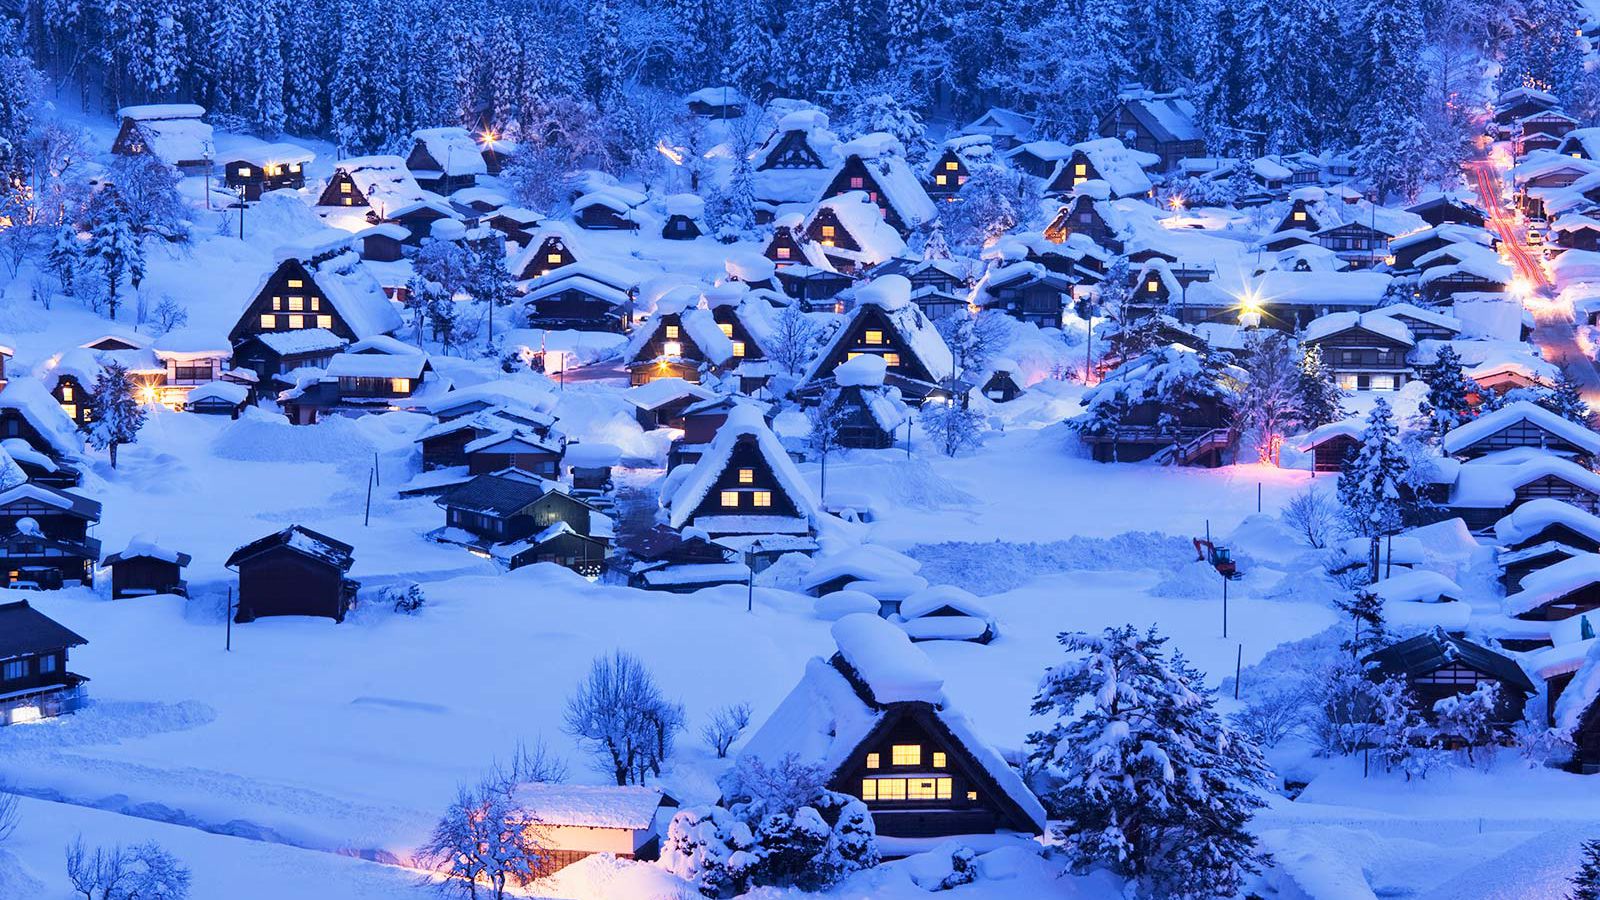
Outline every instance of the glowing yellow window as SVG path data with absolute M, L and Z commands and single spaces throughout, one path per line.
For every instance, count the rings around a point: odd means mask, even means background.
M 936 783 L 937 779 L 931 778 L 917 778 L 908 780 L 907 799 L 916 800 L 932 800 L 938 798 Z
M 78 414 L 77 405 L 69 403 L 64 403 L 62 406 L 63 411 L 69 418 L 76 419 Z
M 552 264 L 560 264 L 562 261 L 562 254 L 558 252 L 548 253 L 546 257 L 547 263 Z
M 1159 289 L 1158 281 L 1152 280 L 1147 283 L 1147 291 L 1153 293 L 1157 292 Z
M 69 384 L 63 384 L 61 387 L 61 400 L 64 402 L 70 402 L 74 400 L 74 392 L 73 387 Z
M 871 769 L 876 769 L 880 767 L 880 754 L 876 753 L 868 753 L 866 756 L 866 768 Z
M 934 768 L 942 769 L 947 766 L 947 755 L 943 752 L 936 751 L 932 753 L 932 764 Z
M 920 765 L 922 758 L 922 749 L 920 745 L 913 744 L 909 745 L 893 745 L 891 749 L 891 763 L 897 766 Z
M 779 259 L 787 260 L 791 258 L 791 250 L 787 247 L 776 248 L 776 254 Z
M 947 171 L 957 171 L 959 167 L 958 161 L 953 160 L 945 162 L 945 167 Z
M 669 324 L 664 326 L 665 337 L 669 340 L 675 340 L 679 338 L 680 329 L 678 325 L 673 325 Z
M 343 194 L 348 194 L 352 193 L 352 183 L 345 181 L 340 183 L 340 192 Z
M 304 327 L 304 315 L 289 315 L 289 328 L 294 329 L 299 329 Z
M 390 379 L 391 392 L 404 394 L 410 392 L 410 379 L 406 378 L 394 378 Z
M 292 173 L 297 173 L 301 171 L 301 164 L 298 163 L 289 165 L 289 171 Z
M 1297 222 L 1304 222 L 1307 218 L 1306 212 L 1297 209 L 1293 214 L 1293 220 Z
M 902 778 L 889 778 L 887 779 L 879 779 L 878 800 L 906 800 L 906 780 Z
M 298 296 L 291 296 L 288 298 L 289 308 L 292 311 L 303 311 L 305 308 L 305 298 Z
M 742 468 L 738 470 L 738 484 L 750 485 L 754 483 L 754 471 L 750 468 Z
M 300 279 L 289 279 L 287 282 L 287 287 L 291 289 L 298 289 L 303 287 L 303 281 Z
M 976 801 L 978 798 L 978 793 L 975 791 L 969 791 L 965 794 L 968 801 Z
M 1087 176 L 1087 165 L 1083 163 L 1075 164 L 1074 174 L 1077 176 Z
M 263 314 L 260 318 L 260 327 L 267 329 L 271 329 L 275 327 L 275 319 L 276 317 L 270 314 Z
M 770 491 L 755 491 L 753 494 L 754 502 L 754 506 L 758 508 L 770 508 L 772 497 Z
M 345 197 L 343 200 L 343 205 L 348 206 L 353 205 L 353 200 L 349 197 Z
M 238 175 L 241 177 L 249 177 L 251 174 L 251 168 L 247 166 L 241 166 L 238 170 Z
M 670 340 L 663 343 L 663 354 L 670 357 L 676 357 L 681 355 L 682 351 L 682 347 L 681 342 Z
M 863 779 L 862 786 L 862 799 L 870 801 L 878 799 L 878 791 L 877 793 L 878 779 Z
M 310 309 L 315 311 L 320 309 L 320 298 L 313 296 L 310 299 Z
M 835 226 L 829 225 L 823 225 L 821 229 L 822 236 L 826 239 L 834 238 L 836 234 L 836 230 Z
M 883 332 L 880 330 L 869 330 L 864 332 L 864 343 L 871 345 L 881 345 L 883 342 Z
M 719 323 L 718 327 L 724 336 L 731 338 L 733 333 L 733 327 L 731 323 Z
M 745 343 L 741 341 L 734 341 L 732 345 L 734 358 L 743 358 L 746 354 Z
M 282 302 L 282 298 L 275 295 L 272 299 L 272 309 L 275 311 L 283 309 Z
M 332 317 L 328 315 L 319 315 L 316 318 L 318 328 L 327 329 L 331 330 L 332 326 Z
M 725 508 L 737 508 L 739 504 L 739 492 L 735 491 L 722 491 L 720 494 L 721 505 Z
M 948 182 L 946 174 L 938 174 L 935 178 L 936 185 L 945 186 Z
M 882 355 L 887 367 L 898 367 L 901 361 L 899 353 L 887 353 Z
M 864 354 L 859 352 L 855 352 L 847 352 L 847 361 L 855 358 Z

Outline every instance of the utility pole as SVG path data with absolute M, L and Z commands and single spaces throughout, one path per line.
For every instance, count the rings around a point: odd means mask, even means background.
M 246 202 L 245 197 L 245 188 L 241 185 L 237 190 L 239 201 L 239 230 L 238 237 L 242 242 L 245 236 L 244 225 L 244 218 Z
M 364 520 L 364 527 L 370 526 L 370 508 L 373 484 L 376 476 L 376 466 L 373 470 L 369 471 L 369 483 L 367 487 Z
M 231 652 L 231 625 L 233 618 L 234 607 L 233 598 L 233 588 L 229 585 L 227 596 L 227 600 L 225 608 L 225 652 Z
M 1228 636 L 1228 583 L 1230 579 L 1226 576 L 1223 576 L 1223 595 L 1222 618 L 1222 636 L 1225 640 Z

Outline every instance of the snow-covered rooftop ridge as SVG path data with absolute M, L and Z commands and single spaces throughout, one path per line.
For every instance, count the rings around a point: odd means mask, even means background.
M 176 563 L 185 555 L 161 545 L 154 536 L 147 533 L 140 533 L 133 536 L 123 550 L 114 555 L 121 559 L 128 559 L 144 557 L 155 559 L 171 563 Z
M 1517 488 L 1541 478 L 1554 477 L 1600 496 L 1600 476 L 1568 459 L 1546 454 L 1540 458 L 1514 465 L 1502 465 L 1473 462 L 1461 466 L 1449 502 L 1451 506 L 1471 508 L 1504 508 L 1515 502 Z
M 1495 538 L 1503 545 L 1513 545 L 1525 542 L 1550 526 L 1561 525 L 1591 539 L 1600 547 L 1600 517 L 1556 498 L 1535 498 L 1519 505 L 1494 525 Z
M 842 659 L 859 678 L 878 705 L 900 702 L 924 702 L 939 706 L 944 703 L 943 689 L 944 679 L 927 655 L 913 644 L 903 630 L 874 615 L 859 613 L 846 616 L 834 623 L 830 631 Z
M 1519 591 L 1508 595 L 1504 600 L 1505 613 L 1514 616 L 1523 615 L 1572 593 L 1600 583 L 1600 553 L 1582 553 L 1530 573 L 1521 579 Z
M 969 616 L 987 620 L 992 619 L 992 613 L 974 593 L 953 585 L 944 584 L 931 586 L 904 599 L 899 608 L 899 616 L 908 619 L 926 615 L 947 606 Z
M 587 785 L 535 782 L 517 784 L 512 793 L 512 801 L 542 825 L 559 827 L 570 826 L 611 829 L 643 830 L 650 827 L 663 800 L 663 793 L 655 788 L 638 785 Z
M 1466 599 L 1463 589 L 1449 578 L 1438 572 L 1422 569 L 1397 573 L 1373 583 L 1368 589 L 1386 602 L 1418 602 L 1431 603 L 1454 599 L 1459 600 Z
M 744 440 L 751 441 L 804 521 L 814 526 L 820 514 L 818 501 L 814 492 L 801 474 L 778 438 L 767 425 L 760 409 L 752 405 L 733 406 L 708 449 L 670 496 L 670 525 L 677 529 L 687 524 L 730 462 L 734 449 Z M 749 518 L 761 519 L 770 517 L 754 516 Z
M 428 154 L 442 169 L 443 174 L 450 176 L 479 175 L 487 173 L 487 165 L 480 148 L 467 129 L 460 127 L 437 127 L 420 129 L 412 133 L 414 139 L 423 144 Z
M 154 104 L 132 105 L 119 108 L 117 116 L 138 121 L 182 119 L 196 119 L 202 117 L 206 111 L 204 107 L 196 104 L 176 103 Z
M 1600 455 L 1600 434 L 1529 401 L 1516 401 L 1492 412 L 1483 414 L 1445 434 L 1442 440 L 1444 451 L 1453 454 L 1493 434 L 1521 422 L 1526 422 L 1552 434 L 1594 455 Z
M 1375 333 L 1409 346 L 1415 343 L 1409 328 L 1405 323 L 1393 317 L 1370 312 L 1359 313 L 1352 311 L 1325 314 L 1313 320 L 1305 326 L 1301 336 L 1302 342 L 1315 342 L 1353 328 L 1357 328 Z
M 838 365 L 833 372 L 836 383 L 840 386 L 867 387 L 877 387 L 882 385 L 887 372 L 887 364 L 882 357 L 874 354 L 861 354 Z

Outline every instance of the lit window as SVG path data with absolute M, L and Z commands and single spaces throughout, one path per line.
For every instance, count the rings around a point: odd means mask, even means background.
M 932 753 L 932 764 L 934 768 L 942 769 L 947 766 L 947 757 L 946 753 L 937 751 Z
M 835 226 L 829 225 L 822 225 L 821 230 L 822 236 L 826 239 L 830 239 L 836 236 L 836 230 Z
M 957 171 L 959 167 L 959 163 L 953 159 L 945 163 L 945 167 L 947 171 Z
M 886 353 L 881 357 L 884 359 L 886 366 L 891 368 L 899 366 L 901 361 L 899 353 Z
M 858 176 L 854 176 L 849 179 L 850 189 L 860 189 L 864 187 L 864 179 Z
M 71 402 L 74 398 L 74 391 L 72 385 L 68 384 L 61 384 L 61 400 L 65 402 Z
M 663 349 L 664 355 L 672 357 L 680 356 L 682 352 L 682 346 L 680 342 L 671 340 L 664 342 Z
M 675 340 L 679 338 L 680 329 L 678 325 L 669 324 L 664 326 L 665 337 L 670 340 Z
M 70 418 L 75 420 L 78 415 L 78 409 L 75 404 L 65 403 L 62 406 L 63 412 Z
M 410 389 L 410 379 L 406 378 L 394 378 L 390 379 L 391 392 L 403 394 L 409 393 Z
M 908 780 L 907 798 L 913 800 L 949 799 L 949 783 L 951 779 L 945 778 L 917 778 Z M 939 782 L 944 782 L 944 789 L 941 796 Z
M 353 200 L 349 197 L 345 197 L 343 200 L 343 205 L 348 206 L 353 205 Z
M 876 769 L 880 767 L 880 754 L 876 753 L 868 753 L 866 756 L 866 768 L 871 769 Z
M 241 166 L 238 170 L 238 177 L 249 177 L 251 173 L 251 168 L 247 166 Z
M 292 311 L 303 311 L 305 308 L 305 298 L 298 296 L 291 296 L 288 298 L 289 308 Z
M 343 194 L 348 194 L 352 193 L 352 183 L 345 181 L 340 183 L 340 192 Z M 348 205 L 349 201 L 347 198 L 346 202 Z
M 1307 218 L 1306 212 L 1297 209 L 1293 214 L 1293 220 L 1297 222 L 1304 222 Z
M 883 332 L 880 330 L 867 330 L 864 334 L 864 343 L 871 345 L 881 345 L 883 342 Z
M 732 344 L 734 357 L 738 358 L 742 358 L 746 355 L 745 343 L 741 341 L 734 341 Z
M 733 325 L 730 323 L 719 323 L 718 327 L 724 336 L 731 338 L 733 333 Z
M 878 785 L 878 779 L 863 779 L 862 788 L 862 800 L 872 801 L 878 799 L 877 787 Z
M 1075 164 L 1074 174 L 1077 176 L 1087 176 L 1087 165 L 1083 163 Z
M 975 801 L 978 799 L 978 795 L 976 791 L 967 791 L 966 797 L 968 801 Z
M 786 260 L 791 258 L 791 250 L 787 247 L 776 248 L 776 254 L 778 258 Z
M 287 282 L 287 287 L 291 289 L 298 289 L 303 287 L 303 281 L 299 279 L 289 279 Z
M 1158 281 L 1152 280 L 1147 283 L 1147 291 L 1153 293 L 1157 292 L 1159 288 Z
M 282 309 L 282 298 L 275 295 L 272 299 L 272 310 L 277 311 Z
M 906 780 L 901 778 L 890 778 L 888 779 L 878 779 L 877 790 L 877 800 L 906 800 Z
M 754 506 L 758 508 L 770 508 L 772 497 L 770 491 L 755 491 L 753 495 L 754 499 Z
M 289 328 L 294 329 L 300 329 L 304 327 L 304 315 L 289 315 Z
M 935 181 L 937 185 L 943 186 L 947 184 L 948 180 L 946 174 L 939 174 L 935 176 Z
M 738 483 L 744 485 L 754 484 L 754 471 L 750 468 L 742 468 L 738 470 Z
M 739 492 L 735 491 L 722 491 L 720 494 L 721 505 L 725 508 L 737 508 L 739 504 Z
M 297 163 L 289 165 L 289 171 L 292 173 L 299 173 L 301 170 L 301 164 Z
M 548 253 L 546 257 L 547 263 L 552 264 L 560 264 L 562 261 L 562 254 L 558 252 Z
M 310 299 L 310 309 L 315 311 L 320 309 L 320 298 L 313 296 Z
M 318 328 L 327 329 L 331 330 L 333 322 L 331 315 L 319 315 L 316 318 Z
M 271 329 L 275 327 L 275 319 L 276 317 L 270 314 L 263 314 L 260 318 L 260 327 L 264 329 Z
M 1075 187 L 1084 183 L 1088 180 L 1083 177 L 1075 177 L 1072 182 L 1074 187 Z
M 896 766 L 921 765 L 922 749 L 920 745 L 902 745 L 898 744 L 891 747 L 891 763 Z

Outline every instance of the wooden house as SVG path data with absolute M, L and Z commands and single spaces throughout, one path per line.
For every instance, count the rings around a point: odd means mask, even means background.
M 1531 621 L 1559 621 L 1592 612 L 1600 607 L 1600 553 L 1585 552 L 1557 561 L 1523 576 L 1515 591 L 1509 591 L 1503 602 L 1503 609 L 1508 616 Z
M 886 220 L 865 192 L 855 191 L 832 197 L 819 203 L 806 220 L 803 233 L 807 241 L 820 248 L 828 267 L 847 274 L 859 274 L 904 252 L 906 245 L 900 234 Z
M 1221 395 L 1223 384 L 1189 394 L 1179 408 L 1171 411 L 1147 394 L 1146 386 L 1160 382 L 1170 370 L 1189 368 L 1188 354 L 1197 352 L 1184 345 L 1174 344 L 1128 359 L 1107 374 L 1084 401 L 1092 408 L 1073 422 L 1083 442 L 1089 445 L 1092 458 L 1100 462 L 1135 462 L 1155 458 L 1167 463 L 1213 467 L 1221 466 L 1231 445 L 1231 413 Z M 1114 428 L 1095 428 L 1091 414 L 1094 403 L 1115 402 L 1125 407 Z
M 676 809 L 676 801 L 656 788 L 639 785 L 583 785 L 539 782 L 527 782 L 514 786 L 509 797 L 519 816 L 525 817 L 528 829 L 538 843 L 539 849 L 536 877 L 543 878 L 594 854 L 606 854 L 617 859 L 652 861 L 658 858 L 668 823 Z
M 101 506 L 100 502 L 63 490 L 25 482 L 0 493 L 0 565 L 6 573 L 6 583 L 29 582 L 48 589 L 73 581 L 92 586 L 94 569 L 100 558 L 100 542 L 89 535 L 90 529 L 100 521 Z
M 338 161 L 332 174 L 318 197 L 316 206 L 336 208 L 370 208 L 377 219 L 386 218 L 389 210 L 399 208 L 423 198 L 425 194 L 400 156 L 376 155 L 350 158 Z
M 558 477 L 563 447 L 559 439 L 541 435 L 532 429 L 520 428 L 514 430 L 487 435 L 467 443 L 463 449 L 470 474 L 481 474 L 513 468 L 551 479 Z
M 1448 194 L 1438 193 L 1408 207 L 1408 211 L 1420 216 L 1430 227 L 1453 223 L 1475 228 L 1482 228 L 1486 220 L 1483 211 L 1475 206 Z
M 559 268 L 579 262 L 582 254 L 578 235 L 563 222 L 546 222 L 530 234 L 523 244 L 523 248 L 511 262 L 510 268 L 516 278 L 523 280 L 538 279 Z
M 937 213 L 934 203 L 904 157 L 904 147 L 886 133 L 868 134 L 846 144 L 843 149 L 844 159 L 821 194 L 823 200 L 857 192 L 863 193 L 880 211 L 880 218 L 904 238 L 923 224 L 931 222 Z
M 636 418 L 645 430 L 660 428 L 681 428 L 683 413 L 689 406 L 718 397 L 714 392 L 695 383 L 673 378 L 658 378 L 628 390 L 624 397 L 636 407 Z
M 1513 130 L 1516 134 L 1515 141 L 1519 153 L 1526 154 L 1536 151 L 1556 151 L 1562 144 L 1565 137 L 1580 124 L 1576 118 L 1558 109 L 1548 109 L 1525 116 L 1514 123 Z
M 266 332 L 246 337 L 234 346 L 234 359 L 238 366 L 253 372 L 263 381 L 306 367 L 323 368 L 348 342 L 343 338 L 326 329 L 314 328 L 301 331 L 279 332 Z
M 953 585 L 936 585 L 904 597 L 892 617 L 914 642 L 931 641 L 961 641 L 988 645 L 998 634 L 998 627 L 993 615 L 974 594 Z
M 1453 315 L 1408 303 L 1400 303 L 1381 307 L 1372 311 L 1373 315 L 1388 317 L 1404 324 L 1414 340 L 1452 341 L 1458 338 L 1463 328 L 1462 322 Z
M 713 119 L 731 119 L 744 117 L 746 107 L 751 103 L 737 88 L 729 86 L 719 86 L 700 89 L 689 94 L 684 99 L 685 105 L 690 115 Z
M 1004 154 L 1005 161 L 1013 168 L 1020 172 L 1041 180 L 1050 178 L 1056 171 L 1060 162 L 1072 154 L 1072 146 L 1059 141 L 1049 140 L 1041 140 L 1022 144 L 1011 149 Z
M 836 311 L 842 307 L 838 297 L 855 283 L 855 277 L 849 273 L 808 265 L 795 265 L 778 268 L 776 276 L 784 295 L 807 311 Z
M 828 129 L 828 116 L 819 110 L 802 110 L 787 114 L 780 118 L 773 133 L 758 151 L 756 157 L 756 171 L 789 170 L 823 170 L 831 168 L 837 161 L 837 140 Z
M 192 562 L 189 554 L 167 549 L 145 537 L 134 537 L 124 550 L 107 556 L 100 564 L 111 569 L 113 599 L 161 594 L 188 595 L 182 571 Z
M 1462 518 L 1470 529 L 1480 530 L 1489 528 L 1521 505 L 1537 498 L 1554 498 L 1591 513 L 1600 512 L 1600 476 L 1570 460 L 1533 450 L 1524 462 L 1475 461 L 1460 466 L 1445 505 L 1452 515 Z
M 1004 108 L 991 107 L 980 116 L 960 129 L 962 135 L 987 135 L 997 150 L 1009 150 L 1032 139 L 1036 124 L 1033 117 Z
M 863 353 L 842 363 L 834 370 L 833 379 L 836 389 L 819 398 L 819 404 L 828 404 L 827 414 L 836 427 L 836 438 L 839 446 L 852 449 L 885 449 L 895 445 L 897 432 L 910 418 L 910 411 L 901 400 L 897 389 L 885 386 L 886 364 L 881 356 Z
M 1018 376 L 1019 368 L 1015 362 L 1005 359 L 996 359 L 990 365 L 986 376 L 982 378 L 978 386 L 979 393 L 991 402 L 1004 403 L 1012 401 L 1027 389 Z
M 355 598 L 360 583 L 346 577 L 353 563 L 353 548 L 349 545 L 299 525 L 293 525 L 236 549 L 225 562 L 226 567 L 237 572 L 239 577 L 235 621 L 243 623 L 265 616 L 292 615 L 329 617 L 341 623 Z
M 447 195 L 475 185 L 477 176 L 488 174 L 487 163 L 479 146 L 467 129 L 460 127 L 440 127 L 416 130 L 413 134 L 413 143 L 405 161 L 406 167 L 423 189 Z
M 922 183 L 929 196 L 936 200 L 952 200 L 971 176 L 977 166 L 993 165 L 994 151 L 992 140 L 986 135 L 963 135 L 946 140 L 940 152 L 924 169 Z
M 522 207 L 502 206 L 489 214 L 483 219 L 483 223 L 505 235 L 506 241 L 515 243 L 525 249 L 532 243 L 532 236 L 539 228 L 542 218 L 538 212 Z M 518 270 L 513 266 L 513 273 Z M 532 275 L 525 277 L 536 277 Z
M 446 419 L 424 430 L 414 441 L 419 446 L 424 471 L 448 467 L 469 466 L 471 456 L 466 448 L 476 445 L 480 452 L 481 466 L 489 465 L 487 456 L 481 454 L 482 447 L 478 442 L 491 436 L 516 434 L 520 431 L 530 432 L 542 442 L 559 443 L 560 438 L 552 433 L 553 416 L 518 406 L 500 406 Z
M 79 428 L 86 427 L 91 418 L 91 391 L 103 368 L 96 356 L 86 348 L 74 348 L 55 357 L 42 376 L 47 389 L 69 419 Z
M 614 489 L 613 471 L 622 462 L 621 450 L 616 445 L 600 442 L 570 442 L 565 446 L 562 461 L 562 465 L 573 496 L 588 500 L 593 504 L 599 502 Z
M 704 216 L 705 204 L 702 198 L 693 194 L 675 194 L 667 197 L 664 202 L 665 216 L 661 230 L 661 237 L 670 240 L 692 240 L 708 233 L 708 229 Z
M 1319 245 L 1334 252 L 1354 268 L 1369 268 L 1382 262 L 1387 258 L 1389 245 L 1393 235 L 1369 224 L 1358 222 L 1345 222 L 1331 225 L 1315 232 L 1313 236 Z
M 395 332 L 403 322 L 381 285 L 353 251 L 348 236 L 320 244 L 281 249 L 276 267 L 261 281 L 228 336 L 236 349 L 248 339 L 266 334 L 320 330 L 352 342 Z
M 1531 402 L 1517 400 L 1491 412 L 1485 413 L 1445 434 L 1441 442 L 1444 452 L 1463 460 L 1469 460 L 1514 449 L 1529 448 L 1583 461 L 1600 458 L 1600 434 L 1582 425 L 1574 423 Z
M 982 283 L 982 294 L 979 303 L 987 309 L 1002 311 L 1013 318 L 1044 328 L 1061 328 L 1065 311 L 1071 300 L 1072 283 L 1065 277 L 1049 270 L 1037 263 L 1019 262 L 991 271 Z
M 1362 429 L 1358 422 L 1347 420 L 1328 424 L 1313 430 L 1299 442 L 1298 449 L 1303 453 L 1312 453 L 1312 472 L 1317 473 L 1337 473 L 1342 471 L 1345 461 L 1352 456 L 1360 445 L 1359 435 Z
M 1574 751 L 1568 767 L 1582 774 L 1600 773 L 1600 690 L 1600 656 L 1591 648 L 1574 669 L 1547 680 L 1547 690 L 1552 699 L 1550 705 L 1550 725 L 1570 739 Z M 1582 647 L 1581 643 L 1572 646 Z
M 63 461 L 58 461 L 31 446 L 27 441 L 19 437 L 8 437 L 0 440 L 0 445 L 23 472 L 28 481 L 42 486 L 56 488 L 69 488 L 77 486 L 81 480 L 81 472 L 78 468 Z
M 1101 203 L 1087 193 L 1080 193 L 1058 211 L 1043 232 L 1048 241 L 1059 244 L 1067 242 L 1071 236 L 1081 234 L 1086 236 L 1095 244 L 1114 254 L 1123 253 L 1124 245 L 1117 228 L 1112 225 L 1102 213 Z
M 173 103 L 121 107 L 118 111 L 120 126 L 112 144 L 112 153 L 125 156 L 148 155 L 187 175 L 201 175 L 210 171 L 215 154 L 212 126 L 202 121 L 206 109 L 194 104 Z
M 1406 358 L 1416 344 L 1405 324 L 1395 319 L 1371 313 L 1341 312 L 1319 317 L 1307 325 L 1300 340 L 1304 346 L 1319 348 L 1325 365 L 1334 375 L 1343 390 L 1396 391 L 1410 380 L 1414 370 Z
M 885 363 L 888 375 L 885 384 L 899 389 L 907 402 L 920 403 L 954 375 L 954 362 L 949 349 L 929 319 L 910 299 L 910 282 L 903 275 L 887 275 L 856 288 L 855 304 L 847 319 L 812 363 L 802 381 L 802 393 L 818 394 L 825 386 L 820 384 L 845 361 L 864 354 L 879 356 Z
M 1494 103 L 1494 121 L 1499 125 L 1508 126 L 1524 117 L 1548 110 L 1560 108 L 1560 101 L 1551 93 L 1531 87 L 1518 87 L 1501 93 Z
M 1277 232 L 1300 231 L 1313 232 L 1321 231 L 1324 226 L 1313 203 L 1305 197 L 1291 196 L 1291 205 L 1272 231 Z
M 573 219 L 579 227 L 590 230 L 611 230 L 636 231 L 641 227 L 642 214 L 638 207 L 643 203 L 643 196 L 621 188 L 600 189 L 584 195 L 574 202 L 572 208 Z
M 708 587 L 746 583 L 752 572 L 740 559 L 737 552 L 691 530 L 682 532 L 656 525 L 652 530 L 630 541 L 628 551 L 632 561 L 629 567 L 629 584 L 637 588 L 674 593 L 691 593 Z
M 1555 245 L 1564 250 L 1576 250 L 1593 251 L 1600 250 L 1600 220 L 1586 215 L 1578 216 L 1563 216 L 1552 225 Z
M 763 250 L 763 255 L 774 263 L 779 269 L 799 263 L 809 264 L 818 261 L 809 254 L 805 245 L 807 239 L 801 222 L 797 221 L 793 223 L 776 223 L 772 234 Z
M 700 292 L 692 287 L 684 287 L 658 299 L 655 312 L 644 324 L 634 330 L 622 359 L 630 374 L 630 385 L 639 386 L 660 378 L 674 378 L 696 383 L 700 382 L 702 370 L 721 370 L 734 361 L 734 348 L 731 340 L 718 323 L 710 310 L 699 307 Z
M 245 201 L 256 201 L 267 191 L 282 189 L 297 190 L 305 186 L 305 166 L 315 158 L 315 153 L 297 145 L 285 143 L 272 143 L 242 149 L 232 154 L 223 166 L 224 181 L 228 187 L 241 194 Z
M 1519 505 L 1494 525 L 1493 534 L 1499 546 L 1497 561 L 1502 567 L 1501 581 L 1508 593 L 1514 593 L 1527 575 L 1565 559 L 1600 552 L 1600 517 L 1557 499 L 1540 497 Z
M 87 698 L 83 685 L 90 679 L 67 671 L 70 648 L 87 644 L 85 639 L 32 607 L 26 599 L 0 604 L 0 725 L 22 724 L 77 711 Z
M 814 493 L 756 408 L 740 405 L 732 410 L 703 456 L 681 478 L 669 479 L 663 489 L 662 504 L 668 511 L 671 528 L 693 528 L 713 538 L 773 535 L 808 537 L 813 536 L 820 513 Z
M 1500 703 L 1492 722 L 1498 726 L 1509 727 L 1520 721 L 1527 699 L 1537 691 L 1532 681 L 1515 661 L 1486 647 L 1436 629 L 1381 649 L 1363 658 L 1374 678 L 1402 677 L 1415 698 L 1417 712 L 1425 719 L 1434 719 L 1434 704 L 1445 698 L 1470 693 L 1482 684 L 1497 684 L 1500 689 Z
M 611 520 L 586 502 L 567 493 L 564 485 L 517 468 L 479 474 L 435 500 L 446 514 L 444 527 L 429 534 L 434 540 L 463 545 L 504 561 L 512 569 L 537 562 L 555 562 L 586 575 L 598 574 L 608 554 L 612 532 Z
M 1145 169 L 1159 164 L 1159 158 L 1152 154 L 1130 149 L 1115 137 L 1104 137 L 1072 145 L 1070 155 L 1060 162 L 1046 182 L 1044 190 L 1047 194 L 1064 195 L 1073 194 L 1092 181 L 1105 184 L 1110 199 L 1149 196 L 1154 186 Z
M 600 264 L 573 264 L 563 266 L 530 282 L 524 297 L 530 327 L 557 330 L 598 331 L 620 333 L 627 329 L 633 312 L 635 286 L 627 276 Z
M 744 747 L 740 757 L 768 760 L 794 756 L 800 763 L 821 767 L 826 788 L 860 799 L 868 807 L 880 837 L 929 838 L 1014 833 L 1022 836 L 1043 834 L 1047 823 L 1044 809 L 997 749 L 985 744 L 943 691 L 943 679 L 928 656 L 895 625 L 868 613 L 854 613 L 834 623 L 832 633 L 839 650 L 830 658 L 808 660 L 800 682 Z
M 411 241 L 411 230 L 393 222 L 380 222 L 356 233 L 355 237 L 361 246 L 361 259 L 376 262 L 396 262 L 404 257 L 404 249 Z
M 83 452 L 82 435 L 73 419 L 64 412 L 62 406 L 38 380 L 24 378 L 10 380 L 0 391 L 0 439 L 24 441 L 32 449 L 58 463 L 75 459 Z
M 682 431 L 682 435 L 673 440 L 668 451 L 668 469 L 697 462 L 711 444 L 732 410 L 742 405 L 753 405 L 760 409 L 764 418 L 771 413 L 766 404 L 740 396 L 723 394 L 690 403 L 678 412 L 674 426 Z
M 219 380 L 197 387 L 188 393 L 185 400 L 185 409 L 190 412 L 213 415 L 227 415 L 236 420 L 249 403 L 250 390 L 243 385 L 232 382 Z
M 1135 150 L 1152 154 L 1159 158 L 1159 171 L 1172 172 L 1184 159 L 1205 157 L 1205 142 L 1196 122 L 1196 111 L 1192 102 L 1181 94 L 1162 94 L 1144 90 L 1122 93 L 1117 103 L 1098 123 L 1098 133 L 1103 137 L 1116 138 Z

